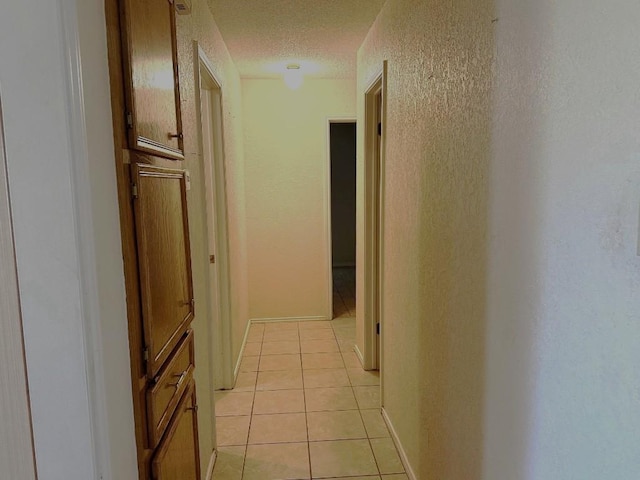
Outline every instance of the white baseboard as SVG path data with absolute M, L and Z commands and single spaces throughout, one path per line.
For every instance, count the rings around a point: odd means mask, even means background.
M 354 345 L 354 352 L 356 355 L 361 364 L 361 365 L 364 370 L 365 361 L 364 363 L 364 358 L 358 346 L 359 345 Z
M 263 318 L 255 318 L 250 320 L 250 323 L 265 323 L 284 322 L 307 321 L 324 321 L 331 320 L 324 316 L 305 316 L 301 317 L 285 317 Z
M 235 386 L 240 369 L 242 359 L 246 345 L 252 321 L 253 320 L 249 320 L 247 323 L 244 335 L 243 340 L 236 363 L 234 368 L 233 379 L 233 384 L 231 387 Z
M 218 451 L 214 450 L 211 455 L 205 478 L 205 480 L 212 480 L 213 472 L 217 456 L 217 452 Z
M 405 469 L 406 474 L 410 480 L 417 480 L 417 477 L 414 472 L 409 462 L 408 458 L 395 429 L 384 407 L 381 410 L 382 416 L 390 432 L 393 441 L 399 454 L 401 460 Z

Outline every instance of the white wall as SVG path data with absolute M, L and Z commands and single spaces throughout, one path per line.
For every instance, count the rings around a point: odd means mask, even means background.
M 504 476 L 537 479 L 636 479 L 640 466 L 640 372 L 637 367 L 640 360 L 640 261 L 638 250 L 640 191 L 640 90 L 637 83 L 640 76 L 640 3 L 630 0 L 615 0 L 608 2 L 497 2 L 496 40 L 498 52 L 494 100 L 491 184 L 487 345 L 486 450 L 485 478 Z
M 101 358 L 97 367 L 103 369 L 104 380 L 96 408 L 104 411 L 99 414 L 108 437 L 101 440 L 109 443 L 98 444 L 98 448 L 104 448 L 108 454 L 105 477 L 114 479 L 133 478 L 137 473 L 137 464 L 132 401 L 127 318 L 115 165 L 114 154 L 104 6 L 104 0 L 83 0 L 76 2 L 82 71 L 87 142 L 89 184 L 87 194 L 91 196 L 91 209 L 86 213 L 92 216 L 92 239 L 80 239 L 88 244 L 95 259 L 98 295 L 95 303 L 99 313 L 99 345 Z
M 247 232 L 250 314 L 251 318 L 315 317 L 324 318 L 330 315 L 329 292 L 330 239 L 328 235 L 328 200 L 329 164 L 327 138 L 328 118 L 333 117 L 352 117 L 355 113 L 355 86 L 352 80 L 307 79 L 299 90 L 289 90 L 281 80 L 243 79 L 242 83 L 245 142 L 245 187 L 247 198 Z
M 80 105 L 70 91 L 79 89 L 69 69 L 74 62 L 75 1 L 45 2 L 25 1 L 7 5 L 0 19 L 0 80 L 5 111 L 8 171 L 13 209 L 17 259 L 38 477 L 42 479 L 89 479 L 103 473 L 105 478 L 132 478 L 136 474 L 135 457 L 128 447 L 133 445 L 133 427 L 130 401 L 119 411 L 122 399 L 130 396 L 126 331 L 115 324 L 124 306 L 115 191 L 108 185 L 91 190 L 87 184 L 102 174 L 112 177 L 103 162 L 113 162 L 102 135 L 89 136 L 95 141 L 91 161 L 87 162 Z M 87 80 L 88 91 L 105 93 L 103 67 Z M 95 5 L 87 6 L 80 11 L 82 20 L 98 28 L 105 25 L 96 22 Z M 102 443 L 105 439 L 93 420 L 109 422 L 109 432 L 120 445 Z M 87 115 L 93 125 L 105 119 L 93 109 L 104 99 L 92 99 L 87 106 Z M 97 376 L 93 361 L 102 355 L 111 362 L 105 369 L 105 384 Z M 91 53 L 104 55 L 104 43 L 99 40 L 86 46 Z M 104 231 L 91 221 L 94 215 L 104 216 Z M 95 456 L 92 431 L 105 456 Z M 102 329 L 104 343 L 94 343 Z M 100 251 L 99 259 L 92 257 L 92 251 Z M 111 124 L 107 117 L 105 136 Z M 98 406 L 98 410 L 93 417 L 91 408 Z
M 636 79 L 640 78 L 640 4 L 630 0 L 599 2 L 518 0 L 443 2 L 427 0 L 388 0 L 359 52 L 358 117 L 362 126 L 364 88 L 384 58 L 389 60 L 385 201 L 384 354 L 384 403 L 418 479 L 547 480 L 636 478 L 640 463 L 640 373 L 640 316 L 638 239 L 640 195 L 640 95 Z M 358 160 L 362 163 L 362 138 L 360 134 Z
M 212 320 L 209 303 L 211 299 L 209 276 L 209 258 L 206 217 L 206 205 L 203 156 L 198 137 L 199 133 L 197 120 L 194 45 L 194 39 L 204 51 L 222 88 L 224 146 L 230 259 L 231 321 L 233 365 L 238 357 L 248 322 L 247 254 L 246 249 L 243 138 L 242 133 L 242 112 L 241 89 L 239 76 L 206 1 L 198 0 L 193 2 L 191 15 L 177 16 L 176 21 L 181 102 L 185 152 L 184 168 L 189 169 L 191 176 L 191 188 L 187 196 L 188 201 L 192 267 L 196 310 L 192 325 L 195 334 L 196 378 L 198 402 L 201 407 L 198 412 L 201 464 L 204 477 L 215 443 L 215 418 L 213 410 L 213 364 L 219 357 L 212 352 L 211 338 Z
M 192 166 L 194 154 L 198 154 L 198 167 L 194 171 L 196 176 L 192 197 L 200 196 L 198 202 L 204 202 L 203 190 L 202 154 L 197 143 L 196 117 L 193 75 L 193 64 L 189 64 L 192 53 L 192 40 L 196 39 L 208 56 L 217 79 L 222 86 L 223 126 L 227 191 L 228 223 L 231 281 L 231 313 L 232 319 L 233 353 L 236 358 L 239 354 L 249 317 L 248 306 L 246 224 L 245 200 L 243 122 L 242 115 L 242 96 L 239 74 L 232 60 L 206 0 L 193 1 L 193 13 L 188 16 L 179 16 L 179 31 L 182 54 L 181 61 L 182 75 L 183 127 L 190 137 L 185 139 Z M 204 203 L 198 203 L 196 207 L 198 221 L 205 221 Z M 208 271 L 208 253 L 205 251 L 203 270 Z M 206 232 L 206 225 L 197 226 L 198 232 Z

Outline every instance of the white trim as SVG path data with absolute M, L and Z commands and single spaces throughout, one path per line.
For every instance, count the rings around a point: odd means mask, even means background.
M 216 369 L 216 363 L 221 362 L 222 376 L 221 380 L 222 388 L 232 388 L 237 377 L 237 364 L 234 369 L 232 347 L 233 343 L 231 321 L 233 317 L 230 287 L 230 273 L 228 227 L 226 186 L 224 134 L 222 96 L 222 85 L 215 74 L 213 66 L 205 52 L 195 40 L 194 43 L 194 70 L 196 90 L 196 110 L 198 137 L 200 151 L 204 152 L 203 147 L 201 111 L 202 68 L 213 84 L 215 92 L 219 97 L 218 111 L 212 112 L 218 125 L 214 126 L 215 148 L 213 163 L 213 179 L 215 186 L 214 190 L 216 211 L 215 216 L 217 279 L 218 299 L 217 303 L 219 324 L 218 331 L 213 331 L 210 339 L 212 371 Z M 210 314 L 214 306 L 209 304 Z M 215 350 L 220 351 L 219 355 L 215 355 Z
M 30 403 L 27 381 L 22 323 L 11 214 L 4 143 L 4 134 L 1 95 L 0 90 L 0 264 L 2 268 L 0 272 L 0 378 L 6 381 L 0 382 L 0 446 L 0 463 L 4 471 L 9 477 L 33 480 L 37 478 L 35 461 Z
M 364 370 L 364 364 L 365 364 L 363 355 L 362 354 L 358 345 L 354 345 L 354 352 L 359 360 L 361 365 L 363 368 Z
M 325 316 L 303 316 L 301 317 L 285 317 L 263 318 L 255 318 L 250 320 L 250 323 L 267 323 L 288 322 L 311 321 L 328 321 L 332 319 Z
M 406 475 L 408 476 L 409 480 L 417 480 L 417 477 L 413 470 L 403 446 L 387 412 L 384 408 L 381 408 L 381 413 L 384 420 L 388 428 L 399 455 L 404 467 Z
M 15 2 L 7 21 L 0 21 L 3 33 L 10 32 L 15 41 L 24 46 L 17 64 L 15 55 L 8 55 L 9 66 L 1 76 L 12 89 L 7 118 L 7 149 L 19 274 L 26 357 L 28 368 L 37 468 L 53 477 L 97 479 L 129 478 L 136 471 L 135 450 L 127 448 L 129 443 L 135 448 L 132 404 L 114 405 L 113 398 L 128 393 L 131 385 L 128 354 L 116 368 L 105 360 L 113 354 L 110 347 L 127 347 L 111 333 L 126 331 L 126 327 L 109 329 L 109 339 L 103 337 L 104 318 L 125 320 L 125 316 L 109 315 L 121 304 L 124 313 L 125 298 L 124 287 L 119 293 L 115 281 L 124 283 L 124 275 L 115 277 L 97 270 L 101 261 L 122 258 L 119 239 L 109 244 L 113 252 L 98 248 L 103 243 L 98 231 L 103 219 L 95 217 L 94 208 L 103 208 L 106 194 L 90 190 L 94 171 L 88 147 L 84 101 L 100 94 L 97 108 L 105 117 L 109 99 L 90 82 L 84 92 L 81 46 L 88 65 L 102 64 L 100 87 L 108 85 L 106 70 L 106 37 L 97 34 L 97 43 L 87 42 L 80 27 L 89 25 L 104 29 L 104 10 L 87 8 L 75 0 L 56 0 L 34 11 L 27 2 Z M 29 26 L 15 24 L 8 28 L 10 17 L 27 13 L 33 21 Z M 30 145 L 21 140 L 25 131 L 38 131 L 38 141 Z M 101 139 L 112 141 L 110 117 L 102 127 Z M 95 148 L 113 155 L 113 143 L 106 143 Z M 112 204 L 103 210 L 117 212 L 117 197 L 113 188 Z M 103 285 L 112 295 L 101 305 Z M 56 438 L 63 429 L 68 434 L 65 443 Z M 52 99 L 50 103 L 37 101 L 44 95 Z M 0 48 L 3 61 L 10 48 Z M 56 235 L 50 234 L 53 223 L 57 227 Z M 104 164 L 109 171 L 113 169 L 113 162 Z M 108 300 L 109 314 L 102 309 Z M 126 372 L 120 369 L 126 362 Z M 44 211 L 48 217 L 42 222 Z
M 214 450 L 211 455 L 210 458 L 205 478 L 207 480 L 212 480 L 213 476 L 213 472 L 216 460 L 217 460 L 217 450 Z
M 66 102 L 68 106 L 69 143 L 71 154 L 72 174 L 70 178 L 77 250 L 79 295 L 83 320 L 81 324 L 84 349 L 86 379 L 88 391 L 89 412 L 91 420 L 91 440 L 93 457 L 92 461 L 95 477 L 101 479 L 112 479 L 111 467 L 104 364 L 102 353 L 102 334 L 100 322 L 100 312 L 92 203 L 89 169 L 89 158 L 86 127 L 84 98 L 76 0 L 58 0 L 63 37 L 63 44 L 66 66 Z
M 386 325 L 384 321 L 384 271 L 385 266 L 384 257 L 384 230 L 385 222 L 384 207 L 386 195 L 385 186 L 386 180 L 386 140 L 387 118 L 387 85 L 388 61 L 384 59 L 382 69 L 381 104 L 380 120 L 382 125 L 381 132 L 380 157 L 380 170 L 379 175 L 380 189 L 379 193 L 380 195 L 379 230 L 378 243 L 379 241 L 378 255 L 378 275 L 379 279 L 378 288 L 378 295 L 379 321 L 381 326 L 380 337 L 380 346 L 378 362 L 378 368 L 380 372 L 380 391 L 381 405 L 384 406 L 384 391 L 385 385 L 384 364 L 384 329 Z
M 357 124 L 357 118 L 350 116 L 328 116 L 326 120 L 326 144 L 325 189 L 324 193 L 325 197 L 325 216 L 327 224 L 327 252 L 328 274 L 328 299 L 327 318 L 333 319 L 333 263 L 332 224 L 332 211 L 331 204 L 332 200 L 331 181 L 331 123 L 353 123 Z
M 252 323 L 251 320 L 246 324 L 245 332 L 239 353 L 235 363 L 233 374 L 233 381 L 231 387 L 225 387 L 226 389 L 235 388 L 235 383 L 239 374 L 240 370 L 241 363 L 247 342 L 250 329 Z
M 364 369 L 369 370 L 382 369 L 382 341 L 380 351 L 377 353 L 377 342 L 376 323 L 380 323 L 383 330 L 381 314 L 382 310 L 382 224 L 383 220 L 382 213 L 378 211 L 378 218 L 374 219 L 377 210 L 375 204 L 378 199 L 378 193 L 382 199 L 383 192 L 376 189 L 384 183 L 384 128 L 386 111 L 385 107 L 386 99 L 386 82 L 387 62 L 383 61 L 380 69 L 376 72 L 365 91 L 364 162 L 364 229 L 363 233 L 364 239 L 364 302 L 363 322 L 364 342 L 363 349 Z M 373 154 L 377 140 L 377 133 L 372 136 L 371 132 L 377 132 L 377 125 L 375 113 L 375 101 L 378 94 L 382 94 L 381 120 L 383 124 L 379 164 L 381 168 L 377 172 Z M 375 224 L 378 231 L 373 231 Z M 381 382 L 381 392 L 383 387 Z
M 325 145 L 326 153 L 325 178 L 324 205 L 325 210 L 324 214 L 326 221 L 326 245 L 327 269 L 327 279 L 328 283 L 327 292 L 327 307 L 326 314 L 327 318 L 333 318 L 333 263 L 332 258 L 333 254 L 332 233 L 331 183 L 331 177 L 330 130 L 331 120 L 327 119 L 326 141 Z

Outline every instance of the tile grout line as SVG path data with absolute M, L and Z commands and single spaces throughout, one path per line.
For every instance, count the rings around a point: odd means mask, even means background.
M 362 409 L 357 397 L 355 393 L 354 383 L 348 375 L 348 371 L 346 367 L 346 363 L 344 361 L 344 357 L 341 352 L 343 362 L 351 388 L 353 394 L 356 401 L 356 405 L 358 406 L 358 413 L 364 429 L 367 442 L 368 442 L 378 473 L 378 476 L 381 478 L 382 473 L 377 459 L 371 443 L 371 439 L 362 415 Z M 335 329 L 334 334 L 335 336 Z
M 256 397 L 260 363 L 262 356 L 262 350 L 264 342 L 264 334 L 265 332 L 263 327 L 262 334 L 262 339 L 260 343 L 260 351 L 256 375 L 256 382 L 254 386 L 253 393 L 253 397 L 250 415 L 249 424 L 249 428 L 247 434 L 242 468 L 241 473 L 241 479 L 243 479 L 245 471 L 247 454 L 249 445 L 249 436 L 250 436 L 253 419 L 253 414 L 255 406 L 255 399 Z
M 300 325 L 298 322 L 298 335 L 300 350 L 300 364 L 302 379 L 302 387 L 304 408 L 305 422 L 307 442 L 307 454 L 309 469 L 308 468 L 309 475 L 309 479 L 313 478 L 312 466 L 311 462 L 310 443 L 309 431 L 308 414 L 307 410 L 305 380 L 304 367 L 302 361 L 302 342 L 300 329 Z

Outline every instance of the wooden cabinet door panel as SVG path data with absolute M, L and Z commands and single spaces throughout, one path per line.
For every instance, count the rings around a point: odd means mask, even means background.
M 138 248 L 138 259 L 140 274 L 143 326 L 147 356 L 147 377 L 154 378 L 163 364 L 188 328 L 194 314 L 186 192 L 186 183 L 183 171 L 139 164 L 132 166 L 136 193 L 134 202 L 135 226 Z
M 153 475 L 155 480 L 200 480 L 199 450 L 197 424 L 197 406 L 195 392 L 195 386 L 192 381 L 178 406 L 173 419 L 158 449 L 152 462 Z
M 184 159 L 178 81 L 175 27 L 175 13 L 173 0 L 122 0 L 123 8 L 124 59 L 126 76 L 126 93 L 130 148 L 174 159 Z
M 163 369 L 152 386 L 147 391 L 148 428 L 151 445 L 155 447 L 159 442 L 168 425 L 178 403 L 193 376 L 194 367 L 194 354 L 193 331 L 189 331 L 187 335 L 181 342 L 172 355 L 165 363 Z

